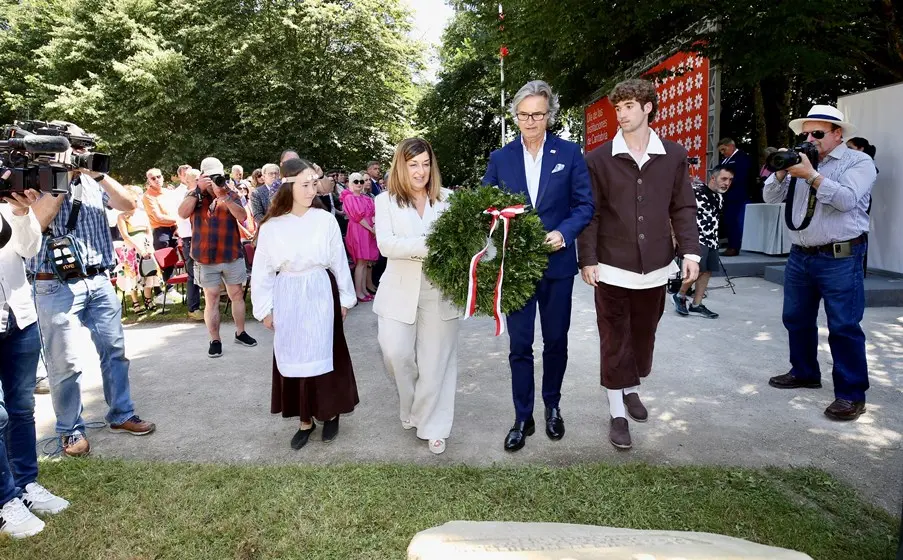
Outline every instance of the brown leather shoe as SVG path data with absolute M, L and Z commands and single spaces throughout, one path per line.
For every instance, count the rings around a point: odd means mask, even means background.
M 641 401 L 639 395 L 636 393 L 632 393 L 623 395 L 623 401 L 626 406 L 626 410 L 631 419 L 637 422 L 645 423 L 648 419 L 648 411 Z
M 63 452 L 66 456 L 73 457 L 80 457 L 87 456 L 90 452 L 90 446 L 89 442 L 85 436 L 79 432 L 67 436 L 63 436 Z
M 111 432 L 118 433 L 127 433 L 138 436 L 146 435 L 152 433 L 156 428 L 155 424 L 141 420 L 137 415 L 134 415 L 121 424 L 110 424 L 109 428 Z
M 723 253 L 722 251 L 721 256 L 729 257 L 738 256 L 739 254 L 739 250 L 734 248 L 728 248 Z
M 769 378 L 769 385 L 776 388 L 783 389 L 788 389 L 807 388 L 818 389 L 822 388 L 821 380 L 803 380 L 796 377 L 789 373 Z
M 831 419 L 841 421 L 851 421 L 856 419 L 866 411 L 864 401 L 855 402 L 843 399 L 836 399 L 823 413 Z
M 632 445 L 627 419 L 622 417 L 611 418 L 609 437 L 610 443 L 618 449 L 630 449 Z

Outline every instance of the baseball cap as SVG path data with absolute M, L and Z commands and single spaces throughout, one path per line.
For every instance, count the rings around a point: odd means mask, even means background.
M 203 159 L 200 165 L 200 170 L 202 174 L 207 176 L 218 175 L 225 175 L 223 164 L 216 157 L 208 157 Z

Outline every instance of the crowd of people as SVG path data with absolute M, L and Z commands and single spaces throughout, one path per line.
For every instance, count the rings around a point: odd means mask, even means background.
M 38 484 L 33 395 L 39 356 L 44 358 L 63 453 L 74 458 L 89 454 L 80 390 L 82 349 L 76 348 L 76 329 L 88 327 L 100 361 L 109 430 L 144 437 L 157 427 L 138 416 L 131 395 L 120 304 L 110 277 L 116 270 L 135 310 L 153 308 L 153 291 L 163 289 L 181 264 L 189 275 L 189 314 L 200 312 L 210 335 L 208 357 L 222 356 L 219 297 L 224 289 L 231 303 L 237 345 L 258 346 L 245 329 L 245 290 L 249 268 L 253 314 L 273 335 L 271 412 L 300 420 L 288 443 L 294 449 L 304 448 L 320 423 L 323 443 L 336 440 L 341 416 L 354 410 L 360 400 L 343 323 L 351 307 L 373 301 L 383 362 L 396 383 L 401 428 L 414 431 L 434 455 L 444 453 L 454 420 L 460 311 L 423 273 L 427 233 L 453 201 L 453 191 L 443 187 L 438 162 L 428 141 L 414 137 L 399 143 L 385 178 L 377 161 L 358 173 L 323 169 L 290 150 L 246 179 L 238 165 L 228 174 L 215 156 L 178 169 L 179 186 L 166 188 L 160 169 L 147 170 L 145 189 L 122 185 L 108 174 L 72 170 L 69 196 L 14 194 L 0 209 L 11 228 L 10 241 L 0 248 L 0 283 L 4 297 L 0 328 L 0 531 L 21 539 L 44 529 L 37 515 L 62 511 L 70 504 Z M 533 345 L 538 311 L 542 338 L 542 394 L 546 435 L 554 442 L 566 435 L 560 395 L 567 364 L 573 288 L 576 274 L 593 288 L 600 347 L 600 378 L 610 410 L 608 441 L 619 450 L 633 447 L 629 423 L 651 420 L 639 390 L 652 371 L 656 330 L 664 309 L 668 278 L 679 271 L 682 285 L 674 300 L 679 310 L 714 318 L 701 302 L 717 258 L 717 222 L 738 174 L 735 148 L 710 172 L 707 185 L 691 185 L 687 152 L 680 144 L 659 137 L 651 126 L 658 108 L 655 86 L 647 80 L 626 80 L 610 93 L 620 128 L 615 138 L 590 152 L 547 131 L 559 111 L 558 98 L 544 81 L 530 81 L 516 93 L 509 109 L 521 135 L 490 155 L 483 183 L 521 194 L 547 230 L 548 264 L 531 300 L 507 317 L 514 422 L 503 441 L 504 450 L 516 453 L 536 431 Z M 832 354 L 835 400 L 824 412 L 834 420 L 854 420 L 864 412 L 868 375 L 861 322 L 864 305 L 862 270 L 868 231 L 867 207 L 877 171 L 867 154 L 847 147 L 843 140 L 855 129 L 837 109 L 818 106 L 789 126 L 818 149 L 818 172 L 803 153 L 799 163 L 768 177 L 762 190 L 766 201 L 788 200 L 797 216 L 808 211 L 811 228 L 792 232 L 794 244 L 787 266 L 783 319 L 789 334 L 791 370 L 768 381 L 779 389 L 819 389 L 817 316 L 820 299 L 825 301 Z M 114 244 L 106 209 L 122 212 L 115 218 L 122 245 Z M 152 251 L 181 251 L 181 260 L 151 258 Z M 797 178 L 811 188 L 793 190 Z M 693 303 L 683 301 L 695 283 Z

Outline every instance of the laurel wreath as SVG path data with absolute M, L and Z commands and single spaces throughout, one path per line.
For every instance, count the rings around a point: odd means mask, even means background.
M 485 247 L 493 216 L 483 212 L 492 206 L 498 209 L 525 203 L 524 195 L 510 193 L 495 187 L 486 186 L 475 189 L 459 189 L 451 196 L 449 209 L 437 219 L 427 239 L 428 255 L 424 262 L 424 270 L 430 280 L 453 303 L 462 308 L 466 305 L 470 262 L 473 256 Z M 545 242 L 546 232 L 537 214 L 532 209 L 511 219 L 505 256 L 501 308 L 505 314 L 521 309 L 533 295 L 547 266 L 549 249 Z M 503 231 L 499 222 L 490 247 L 477 267 L 477 291 L 475 315 L 493 316 L 493 298 L 502 253 Z

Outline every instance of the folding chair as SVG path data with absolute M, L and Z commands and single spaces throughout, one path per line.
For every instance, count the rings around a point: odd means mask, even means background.
M 158 250 L 154 252 L 154 257 L 160 269 L 171 267 L 175 268 L 178 263 L 179 257 L 175 248 L 167 247 Z M 179 274 L 174 274 L 165 282 L 163 302 L 161 314 L 165 314 L 166 304 L 166 299 L 168 291 L 168 286 L 182 286 L 183 297 L 184 295 L 184 287 L 188 280 L 188 274 L 184 272 Z

